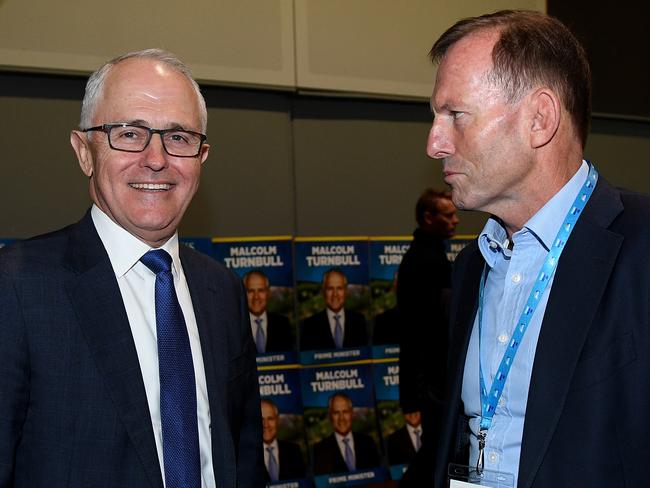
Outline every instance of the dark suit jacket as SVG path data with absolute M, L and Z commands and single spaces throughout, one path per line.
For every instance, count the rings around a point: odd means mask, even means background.
M 416 453 L 416 452 L 410 437 L 406 425 L 388 436 L 386 444 L 388 461 L 390 465 L 407 464 L 412 460 Z
M 277 314 L 267 312 L 267 331 L 266 352 L 295 351 L 296 347 L 293 336 L 290 323 L 287 317 Z
M 423 411 L 424 417 L 425 441 L 432 415 L 439 421 L 440 405 L 444 390 L 448 349 L 448 320 L 443 307 L 443 290 L 451 288 L 451 266 L 447 259 L 443 240 L 420 229 L 414 231 L 414 238 L 399 267 L 397 287 L 397 301 L 401 320 L 400 335 L 400 404 L 404 412 Z M 434 414 L 427 415 L 433 408 Z
M 302 325 L 300 339 L 300 350 L 334 349 L 335 345 L 327 316 L 326 309 L 306 319 Z M 345 314 L 344 339 L 343 344 L 343 348 L 354 347 L 368 346 L 368 339 L 365 319 L 363 315 L 346 309 Z
M 298 444 L 287 441 L 278 440 L 279 476 L 279 480 L 287 480 L 304 478 L 306 475 L 304 462 L 302 453 Z M 266 472 L 266 478 L 267 482 L 271 480 Z
M 650 428 L 644 417 L 650 408 L 650 240 L 650 198 L 613 188 L 601 177 L 561 256 L 550 294 L 538 342 L 529 390 L 517 486 L 527 488 L 648 486 L 647 463 L 650 458 Z M 452 315 L 451 369 L 448 404 L 436 469 L 436 487 L 443 487 L 448 462 L 467 453 L 458 424 L 462 407 L 461 394 L 463 371 L 470 334 L 477 307 L 478 285 L 484 261 L 475 242 L 460 254 L 455 264 Z
M 384 311 L 375 317 L 375 322 L 372 341 L 374 345 L 398 344 L 400 337 L 399 331 L 401 322 L 399 313 L 397 307 L 393 307 Z
M 163 482 L 139 362 L 120 291 L 107 254 L 88 214 L 78 223 L 64 229 L 2 249 L 0 261 L 0 487 L 105 487 L 162 488 Z M 260 487 L 264 485 L 259 400 L 254 349 L 243 287 L 237 277 L 211 259 L 181 245 L 180 256 L 194 306 L 204 362 L 211 417 L 212 455 L 217 486 L 229 487 Z
M 313 446 L 314 475 L 347 472 L 348 469 L 337 443 L 334 432 Z M 370 436 L 360 433 L 353 433 L 354 447 L 357 470 L 374 468 L 380 466 L 380 461 L 377 449 L 374 441 Z

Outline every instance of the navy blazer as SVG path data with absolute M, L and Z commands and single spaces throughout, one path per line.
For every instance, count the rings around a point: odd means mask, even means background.
M 389 465 L 408 464 L 416 454 L 416 451 L 407 428 L 405 425 L 403 428 L 398 429 L 388 436 L 386 440 L 387 455 Z
M 537 346 L 528 396 L 517 485 L 522 488 L 592 487 L 632 487 L 648 485 L 647 463 L 650 458 L 650 428 L 645 418 L 650 409 L 650 263 L 650 197 L 616 189 L 601 177 L 561 256 L 548 301 Z M 468 454 L 462 430 L 457 429 L 462 408 L 461 391 L 466 352 L 477 308 L 478 285 L 484 262 L 475 241 L 461 252 L 455 264 L 451 327 L 450 376 L 448 403 L 437 460 L 435 486 L 444 487 L 448 463 Z
M 305 466 L 301 449 L 299 445 L 293 442 L 288 441 L 278 440 L 278 453 L 279 471 L 278 476 L 280 480 L 303 479 L 306 475 Z M 270 482 L 270 478 L 266 470 L 266 480 Z
M 308 350 L 329 349 L 334 349 L 335 345 L 326 311 L 326 309 L 307 318 L 302 325 L 300 337 L 300 349 L 304 351 Z M 368 341 L 367 326 L 364 316 L 359 313 L 345 309 L 345 318 L 343 348 L 368 346 Z
M 163 483 L 141 371 L 125 308 L 109 258 L 88 214 L 78 223 L 61 230 L 4 248 L 0 254 L 0 487 L 104 487 L 163 488 Z M 180 257 L 191 295 L 202 347 L 211 417 L 212 458 L 217 487 L 264 487 L 259 400 L 254 349 L 243 287 L 236 276 L 209 258 L 181 245 Z

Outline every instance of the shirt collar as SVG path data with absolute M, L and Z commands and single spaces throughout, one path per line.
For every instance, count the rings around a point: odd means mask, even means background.
M 265 450 L 266 448 L 270 447 L 273 447 L 273 451 L 276 457 L 278 456 L 278 453 L 279 451 L 277 438 L 274 438 L 272 442 L 268 444 L 267 444 L 263 442 L 263 446 Z
M 335 318 L 333 318 L 337 315 L 339 315 L 339 320 L 342 325 L 343 325 L 344 317 L 344 308 L 343 308 L 338 312 L 334 312 L 326 306 L 326 310 L 328 318 L 331 323 L 335 323 Z
M 518 236 L 529 230 L 543 246 L 548 250 L 556 236 L 565 217 L 588 176 L 589 166 L 587 162 L 583 160 L 582 165 L 569 181 L 539 210 L 524 224 L 524 228 L 513 234 L 512 239 L 516 243 Z M 478 243 L 480 252 L 488 265 L 493 268 L 498 257 L 502 256 L 506 259 L 510 258 L 512 251 L 507 248 L 509 243 L 507 233 L 501 221 L 495 217 L 490 216 L 479 236 Z
M 267 313 L 265 310 L 261 315 L 257 316 L 250 312 L 249 313 L 251 323 L 255 323 L 255 320 L 259 318 L 263 321 L 260 323 L 264 326 L 266 324 L 267 320 Z
M 91 217 L 100 238 L 107 252 L 116 277 L 121 278 L 137 263 L 144 254 L 153 248 L 143 242 L 113 221 L 97 206 L 93 205 L 91 211 Z M 172 256 L 172 270 L 175 274 L 180 269 L 179 246 L 177 232 L 160 248 L 166 251 Z

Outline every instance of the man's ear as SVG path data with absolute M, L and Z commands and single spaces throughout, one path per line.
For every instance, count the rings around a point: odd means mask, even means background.
M 89 146 L 89 142 L 86 136 L 86 133 L 76 130 L 72 130 L 70 136 L 70 141 L 79 163 L 82 172 L 89 178 L 93 175 L 93 162 L 92 153 Z
M 207 158 L 209 153 L 210 145 L 208 144 L 203 144 L 202 148 L 201 146 L 201 151 L 200 158 L 201 164 L 203 164 Z
M 428 210 L 423 213 L 423 220 L 425 224 L 425 225 L 429 226 L 433 224 L 434 220 L 434 215 Z
M 554 91 L 548 88 L 543 87 L 536 90 L 530 97 L 530 103 L 532 119 L 531 126 L 530 139 L 531 147 L 536 149 L 545 145 L 551 141 L 557 132 L 562 114 L 562 109 L 560 100 Z

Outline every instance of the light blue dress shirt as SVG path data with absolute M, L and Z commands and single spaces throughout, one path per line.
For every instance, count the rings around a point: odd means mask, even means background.
M 490 217 L 479 237 L 478 244 L 489 270 L 485 287 L 481 347 L 481 361 L 486 387 L 489 391 L 506 348 L 548 251 L 565 217 L 587 177 L 589 168 L 584 160 L 578 171 L 553 198 L 546 203 L 520 230 L 512 235 L 514 246 L 509 250 L 507 232 L 498 220 Z M 524 422 L 529 386 L 539 334 L 553 280 L 551 279 L 528 327 L 513 363 L 486 439 L 484 469 L 512 474 L 516 487 Z M 481 411 L 479 379 L 478 315 L 474 322 L 466 358 L 462 390 L 462 398 L 466 415 L 470 417 L 470 466 L 476 466 L 478 455 L 478 443 L 476 435 L 479 430 Z

